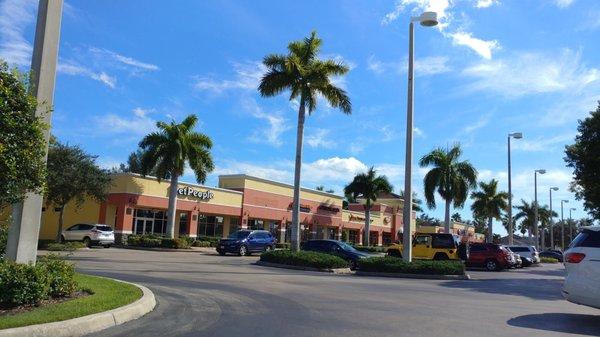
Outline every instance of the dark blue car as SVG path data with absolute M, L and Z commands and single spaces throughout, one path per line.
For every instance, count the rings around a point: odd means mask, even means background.
M 350 245 L 344 242 L 335 240 L 309 240 L 302 244 L 302 250 L 313 251 L 336 255 L 344 259 L 349 262 L 351 269 L 356 269 L 358 259 L 369 257 L 370 255 L 359 251 Z
M 233 253 L 240 256 L 249 255 L 255 252 L 261 252 L 273 250 L 275 248 L 276 240 L 271 234 L 270 232 L 262 230 L 239 230 L 229 235 L 227 239 L 220 239 L 220 240 L 216 248 L 217 252 L 221 255 L 225 255 L 227 253 Z

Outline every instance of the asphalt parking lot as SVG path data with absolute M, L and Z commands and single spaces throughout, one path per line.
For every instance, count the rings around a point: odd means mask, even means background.
M 69 258 L 76 263 L 79 271 L 139 283 L 149 287 L 156 295 L 158 304 L 156 310 L 140 319 L 97 333 L 92 336 L 444 336 L 600 336 L 600 310 L 576 305 L 563 300 L 560 293 L 563 275 L 562 265 L 552 265 L 501 272 L 471 271 L 472 280 L 456 281 L 397 279 L 335 275 L 264 267 L 253 265 L 257 257 L 220 256 L 186 252 L 159 252 L 130 250 L 110 248 L 78 251 Z

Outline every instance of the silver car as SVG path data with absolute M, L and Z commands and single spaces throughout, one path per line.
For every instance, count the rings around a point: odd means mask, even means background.
M 509 249 L 513 252 L 518 254 L 523 258 L 527 258 L 531 260 L 534 264 L 540 263 L 540 259 L 539 254 L 534 246 L 508 246 Z
M 93 245 L 101 245 L 107 248 L 114 244 L 115 239 L 113 230 L 110 226 L 103 224 L 76 224 L 63 231 L 61 235 L 61 239 L 63 242 L 70 241 L 80 241 L 85 243 L 89 247 Z

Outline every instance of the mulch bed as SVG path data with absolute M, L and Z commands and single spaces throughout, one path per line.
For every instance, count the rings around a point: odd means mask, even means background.
M 86 291 L 77 291 L 69 296 L 57 298 L 52 298 L 45 300 L 41 301 L 37 304 L 33 305 L 26 305 L 8 308 L 0 306 L 0 317 L 18 314 L 26 312 L 31 311 L 37 308 L 60 303 L 90 295 L 90 293 Z

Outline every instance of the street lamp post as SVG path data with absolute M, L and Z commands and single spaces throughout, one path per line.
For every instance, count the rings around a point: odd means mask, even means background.
M 564 235 L 564 218 L 563 207 L 564 203 L 568 203 L 570 201 L 566 200 L 561 200 L 561 249 L 564 253 L 565 244 Z
M 569 238 L 571 242 L 573 239 L 573 230 L 572 215 L 572 211 L 576 211 L 576 208 L 570 208 L 569 211 Z
M 411 230 L 412 206 L 412 180 L 413 130 L 413 100 L 414 78 L 414 22 L 419 22 L 422 26 L 431 27 L 438 24 L 437 13 L 433 12 L 425 12 L 418 17 L 411 17 L 409 27 L 409 51 L 408 74 L 407 120 L 406 129 L 406 147 L 405 170 L 405 185 L 404 194 L 405 198 L 403 208 L 403 260 L 407 262 L 411 262 L 412 248 L 412 234 Z
M 550 222 L 549 226 L 550 234 L 550 249 L 554 249 L 554 244 L 553 225 L 553 217 L 552 198 L 552 191 L 557 191 L 560 189 L 557 187 L 550 187 L 549 191 L 550 197 L 549 201 L 550 209 Z
M 537 191 L 537 174 L 545 174 L 547 170 L 543 169 L 538 169 L 534 171 L 534 206 L 534 226 L 535 246 L 538 250 L 539 248 L 539 225 L 538 227 L 539 219 L 539 212 L 538 208 Z
M 509 133 L 507 138 L 508 148 L 508 212 L 509 244 L 512 245 L 513 243 L 513 231 L 514 233 L 512 214 L 512 196 L 511 173 L 511 137 L 517 139 L 521 139 L 523 136 L 521 132 L 517 132 L 513 133 Z

